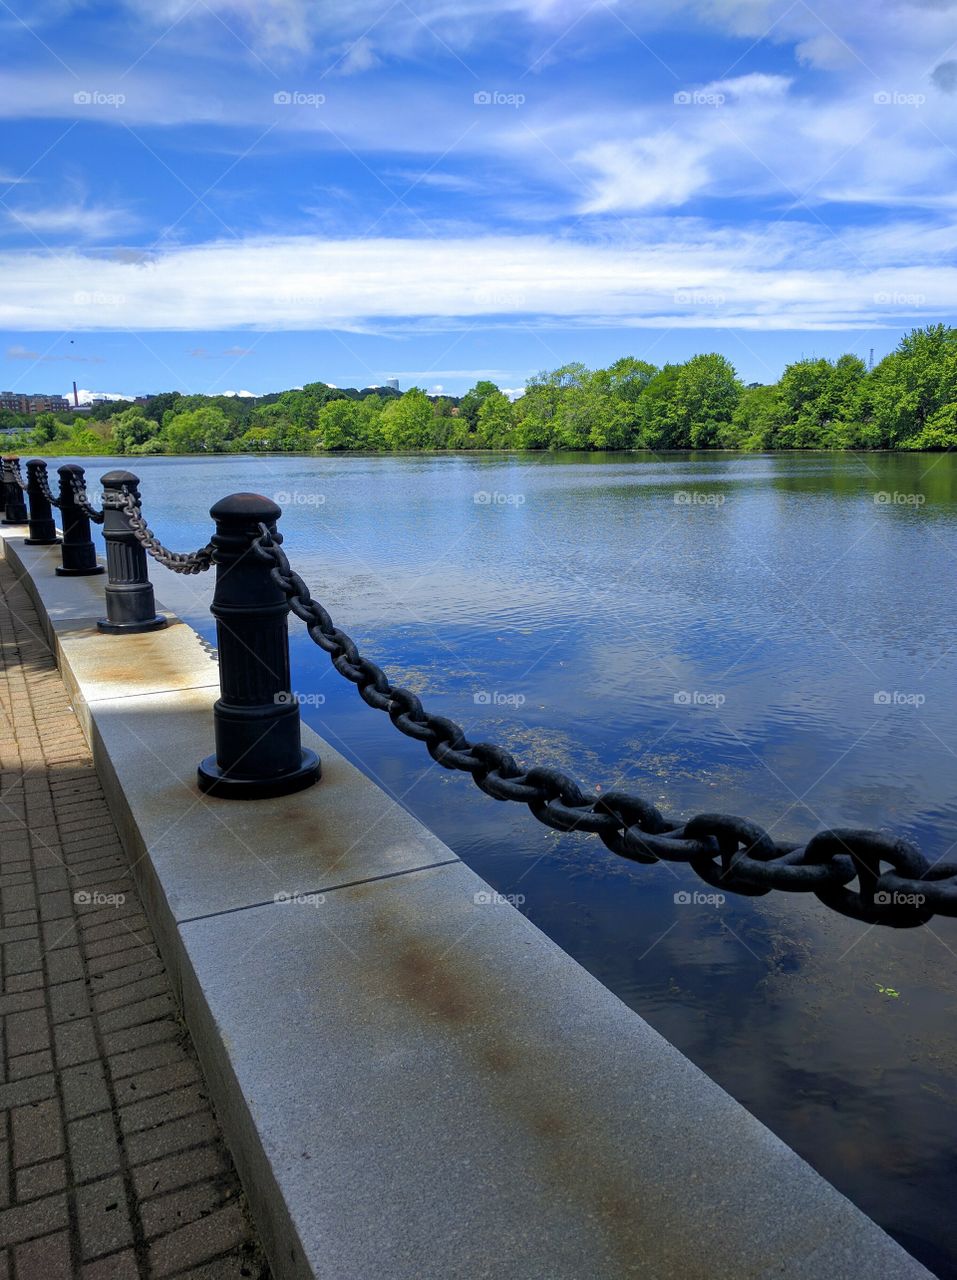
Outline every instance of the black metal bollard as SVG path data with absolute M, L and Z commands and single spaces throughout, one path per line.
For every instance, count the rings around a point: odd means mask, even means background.
M 29 506 L 29 537 L 25 540 L 27 545 L 53 545 L 59 543 L 51 505 L 45 494 L 46 464 L 43 459 L 31 459 L 27 464 L 27 495 Z
M 109 582 L 105 589 L 107 617 L 97 622 L 99 630 L 112 634 L 127 634 L 159 630 L 167 625 L 167 620 L 156 613 L 153 587 L 149 580 L 146 553 L 133 532 L 127 513 L 114 504 L 125 487 L 139 501 L 138 477 L 129 471 L 114 471 L 104 475 L 101 481 L 104 491 L 104 514 L 103 531 L 106 547 Z
M 63 576 L 82 576 L 104 573 L 103 567 L 97 564 L 96 550 L 91 538 L 89 518 L 76 506 L 72 481 L 76 478 L 82 484 L 84 477 L 84 469 L 76 464 L 64 464 L 57 469 L 60 479 L 59 496 L 63 535 L 61 550 L 62 565 L 56 568 L 56 574 Z
M 16 478 L 14 466 L 19 460 L 17 455 L 2 458 L 2 476 L 4 491 L 4 515 L 1 523 L 8 525 L 19 525 L 26 524 L 28 518 L 22 490 Z
M 321 767 L 315 752 L 301 748 L 299 707 L 290 690 L 287 597 L 271 579 L 269 566 L 253 553 L 250 546 L 263 522 L 273 534 L 282 509 L 265 496 L 244 493 L 227 496 L 210 509 L 217 528 L 212 539 L 217 575 L 211 610 L 217 622 L 221 695 L 214 707 L 216 753 L 203 760 L 197 769 L 200 789 L 222 798 L 255 799 L 284 795 L 312 785 L 320 777 Z

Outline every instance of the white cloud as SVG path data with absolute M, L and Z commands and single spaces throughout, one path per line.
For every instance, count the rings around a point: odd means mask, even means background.
M 8 208 L 8 221 L 12 224 L 25 229 L 41 239 L 45 237 L 57 238 L 66 236 L 73 240 L 103 240 L 130 229 L 132 220 L 126 211 L 112 206 L 88 206 L 77 203 L 43 208 Z
M 256 398 L 256 393 L 244 389 L 242 390 L 228 390 L 218 393 L 224 396 L 240 398 Z
M 42 353 L 19 344 L 13 344 L 6 350 L 6 358 L 10 360 L 18 360 L 39 363 L 69 362 L 99 364 L 104 362 L 104 358 L 100 356 L 85 356 L 66 353 Z
M 952 317 L 957 281 L 957 221 L 942 222 L 935 230 L 903 222 L 879 229 L 862 226 L 835 236 L 815 222 L 714 229 L 701 219 L 645 218 L 613 239 L 582 241 L 539 235 L 334 240 L 303 237 L 219 241 L 191 247 L 175 246 L 142 266 L 73 250 L 55 255 L 20 251 L 0 253 L 0 326 L 9 330 L 116 330 L 347 329 L 383 332 L 412 327 L 450 330 L 473 317 L 493 315 L 501 326 L 527 322 L 528 317 L 655 327 L 836 328 L 916 322 L 932 317 Z M 451 378 L 451 371 L 432 370 L 428 377 Z M 90 306 L 90 297 L 109 299 L 109 305 Z
M 664 133 L 657 136 L 630 141 L 610 141 L 600 142 L 577 153 L 575 161 L 593 171 L 592 189 L 581 205 L 581 212 L 596 213 L 618 210 L 638 210 L 655 207 L 679 207 L 709 183 L 710 173 L 706 163 L 707 147 Z
M 362 36 L 350 45 L 347 52 L 335 69 L 340 74 L 346 75 L 364 72 L 380 65 L 380 59 L 377 55 L 371 40 L 366 36 Z
M 136 398 L 132 395 L 124 393 L 112 393 L 97 391 L 86 389 L 78 389 L 77 393 L 77 397 L 80 404 L 88 404 L 93 402 L 94 398 L 105 398 L 111 400 L 133 401 Z M 68 398 L 72 401 L 72 387 Z

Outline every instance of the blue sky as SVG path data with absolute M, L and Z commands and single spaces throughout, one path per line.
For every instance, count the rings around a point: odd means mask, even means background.
M 954 319 L 957 304 L 957 0 L 892 0 L 872 8 L 842 0 L 811 6 L 799 0 L 657 0 L 414 0 L 305 3 L 301 0 L 11 0 L 0 13 L 5 69 L 0 82 L 0 358 L 3 389 L 117 392 L 276 390 L 314 380 L 360 386 L 388 379 L 458 393 L 483 376 L 516 390 L 534 371 L 575 359 L 596 366 L 630 353 L 661 363 L 708 349 L 725 352 L 747 380 L 772 380 L 799 355 L 886 352 L 915 324 Z

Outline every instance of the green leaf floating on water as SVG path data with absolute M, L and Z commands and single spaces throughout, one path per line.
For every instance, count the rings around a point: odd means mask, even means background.
M 899 998 L 900 994 L 896 989 L 877 983 L 876 986 L 879 993 L 891 998 Z

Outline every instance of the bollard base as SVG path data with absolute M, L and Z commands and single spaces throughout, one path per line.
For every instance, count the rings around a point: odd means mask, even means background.
M 167 618 L 157 615 L 152 618 L 140 621 L 125 623 L 112 622 L 107 619 L 98 620 L 97 626 L 100 631 L 109 634 L 130 634 L 155 631 L 162 629 L 167 626 Z
M 53 538 L 28 538 L 24 540 L 24 545 L 35 546 L 60 545 L 62 540 L 54 536 Z
M 86 576 L 105 573 L 104 567 L 100 566 L 81 568 L 65 568 L 61 566 L 55 568 L 56 576 Z
M 244 800 L 255 800 L 283 796 L 306 788 L 318 781 L 321 775 L 321 763 L 316 753 L 302 748 L 300 768 L 280 776 L 267 779 L 254 779 L 232 777 L 220 770 L 214 754 L 206 758 L 198 765 L 197 778 L 200 789 L 216 798 Z

